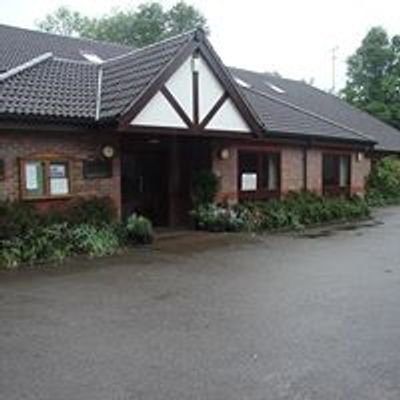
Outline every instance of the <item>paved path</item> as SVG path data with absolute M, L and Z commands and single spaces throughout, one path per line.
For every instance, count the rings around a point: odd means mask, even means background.
M 138 250 L 132 255 L 69 266 L 53 271 L 8 273 L 0 273 L 0 399 L 81 400 L 141 399 L 152 400 L 222 399 L 353 400 L 399 400 L 400 393 L 400 208 L 392 208 L 377 215 L 378 222 L 332 230 L 317 230 L 305 235 L 281 235 L 258 238 L 202 235 L 156 245 L 154 250 Z

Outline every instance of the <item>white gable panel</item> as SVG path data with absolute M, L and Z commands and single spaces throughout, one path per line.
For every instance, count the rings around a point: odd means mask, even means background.
M 233 131 L 250 132 L 249 127 L 243 118 L 234 104 L 231 99 L 227 99 L 217 113 L 206 126 L 206 129 L 209 129 Z
M 193 121 L 193 92 L 192 75 L 191 58 L 189 57 L 177 71 L 173 75 L 166 84 L 166 86 L 173 95 L 182 108 L 185 112 L 191 121 Z
M 158 92 L 149 102 L 145 107 L 134 119 L 131 123 L 131 125 L 148 126 L 154 126 L 173 127 L 186 128 L 186 125 L 167 100 L 162 93 Z
M 199 64 L 199 115 L 201 122 L 214 105 L 224 93 L 224 88 L 214 74 L 205 61 L 200 57 Z

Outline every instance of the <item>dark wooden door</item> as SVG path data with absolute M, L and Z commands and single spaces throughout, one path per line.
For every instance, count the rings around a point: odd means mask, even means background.
M 122 159 L 122 193 L 123 213 L 125 218 L 135 212 L 145 216 L 151 220 L 155 226 L 164 226 L 168 224 L 168 169 L 167 156 L 166 152 L 161 150 L 150 149 L 131 153 L 131 152 L 123 154 Z

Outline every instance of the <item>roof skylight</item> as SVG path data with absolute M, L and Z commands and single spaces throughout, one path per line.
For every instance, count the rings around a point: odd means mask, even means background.
M 94 53 L 90 52 L 83 51 L 82 50 L 81 55 L 89 61 L 93 63 L 98 64 L 102 63 L 103 61 L 99 56 Z
M 235 76 L 234 78 L 236 82 L 237 83 L 241 86 L 246 88 L 250 88 L 252 86 L 243 80 Z
M 265 83 L 268 87 L 274 91 L 279 94 L 283 94 L 287 92 L 286 91 L 280 87 L 271 83 L 272 82 L 266 81 L 265 82 Z

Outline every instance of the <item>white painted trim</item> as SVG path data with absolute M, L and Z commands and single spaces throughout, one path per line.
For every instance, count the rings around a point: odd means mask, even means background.
M 29 61 L 11 69 L 4 73 L 0 74 L 0 81 L 4 81 L 10 77 L 15 75 L 40 63 L 52 57 L 53 55 L 50 51 L 30 60 Z
M 100 116 L 101 104 L 102 82 L 103 74 L 103 69 L 101 65 L 99 65 L 98 70 L 98 81 L 96 97 L 96 110 L 95 119 L 98 120 L 99 120 Z

